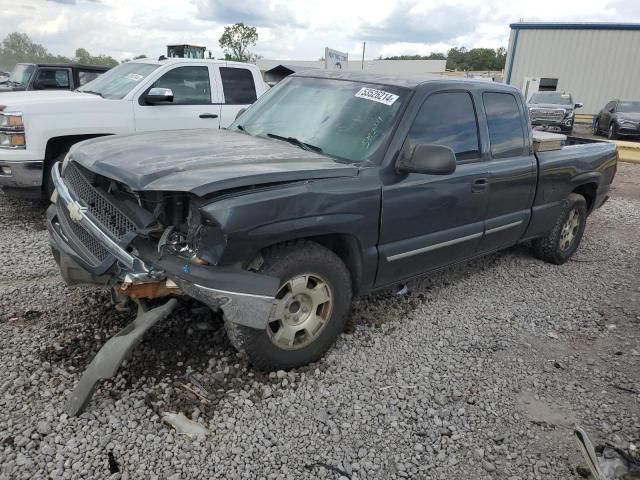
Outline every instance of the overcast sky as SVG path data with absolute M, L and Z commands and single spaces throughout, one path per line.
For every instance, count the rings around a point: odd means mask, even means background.
M 508 24 L 522 19 L 529 21 L 561 21 L 640 22 L 640 1 L 634 0 L 288 0 L 0 0 L 0 38 L 13 31 L 24 32 L 54 53 L 72 56 L 76 48 L 84 47 L 93 54 L 104 53 L 119 59 L 140 54 L 154 56 L 165 53 L 167 43 L 193 43 L 207 46 L 217 58 L 223 54 L 217 43 L 224 25 L 240 22 L 258 27 L 260 42 L 251 50 L 271 59 L 315 60 L 322 57 L 325 45 L 360 57 L 363 40 L 367 42 L 366 57 L 444 52 L 452 46 L 481 47 L 506 46 L 509 33 Z

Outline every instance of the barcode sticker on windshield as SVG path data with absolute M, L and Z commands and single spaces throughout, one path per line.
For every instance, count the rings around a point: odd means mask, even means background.
M 129 73 L 126 77 L 128 79 L 137 82 L 139 81 L 144 77 L 141 75 L 133 73 Z
M 399 97 L 399 96 L 391 93 L 376 89 L 364 87 L 359 90 L 355 95 L 355 97 L 367 99 L 388 105 L 392 105 Z

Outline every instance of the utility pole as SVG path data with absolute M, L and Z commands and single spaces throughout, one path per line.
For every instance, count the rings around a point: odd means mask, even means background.
M 362 60 L 361 69 L 364 70 L 365 53 L 366 43 L 367 42 L 363 42 L 362 56 Z

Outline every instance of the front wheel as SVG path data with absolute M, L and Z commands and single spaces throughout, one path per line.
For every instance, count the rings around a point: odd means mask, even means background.
M 618 131 L 617 127 L 613 121 L 610 125 L 608 132 L 608 139 L 613 140 L 615 140 L 619 138 Z
M 578 248 L 585 229 L 587 213 L 586 202 L 585 198 L 581 195 L 572 193 L 565 201 L 561 212 L 551 232 L 545 237 L 540 239 L 534 240 L 533 245 L 534 254 L 539 258 L 547 262 L 559 265 L 568 261 Z
M 62 163 L 67 155 L 67 151 L 61 153 L 51 161 L 45 162 L 45 170 L 43 173 L 43 195 L 47 197 L 42 199 L 48 203 L 55 189 L 55 187 L 53 183 L 52 174 L 51 172 L 54 165 L 58 162 Z
M 251 364 L 258 369 L 266 371 L 295 368 L 318 360 L 328 351 L 344 328 L 352 297 L 351 279 L 348 269 L 336 254 L 320 245 L 309 241 L 289 243 L 271 248 L 263 254 L 264 262 L 259 272 L 280 278 L 281 282 L 266 329 L 260 330 L 232 324 L 227 321 L 226 327 L 230 338 L 235 347 L 246 354 Z

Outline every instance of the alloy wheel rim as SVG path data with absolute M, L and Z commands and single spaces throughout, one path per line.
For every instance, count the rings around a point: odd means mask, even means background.
M 297 350 L 307 346 L 317 339 L 330 319 L 333 305 L 333 294 L 327 282 L 319 276 L 314 274 L 304 274 L 292 278 L 282 284 L 276 296 L 268 324 L 267 332 L 272 343 L 283 350 Z
M 560 236 L 560 251 L 566 251 L 570 248 L 574 241 L 577 235 L 579 229 L 580 223 L 580 214 L 577 209 L 574 208 L 570 213 L 565 223 L 562 228 Z

